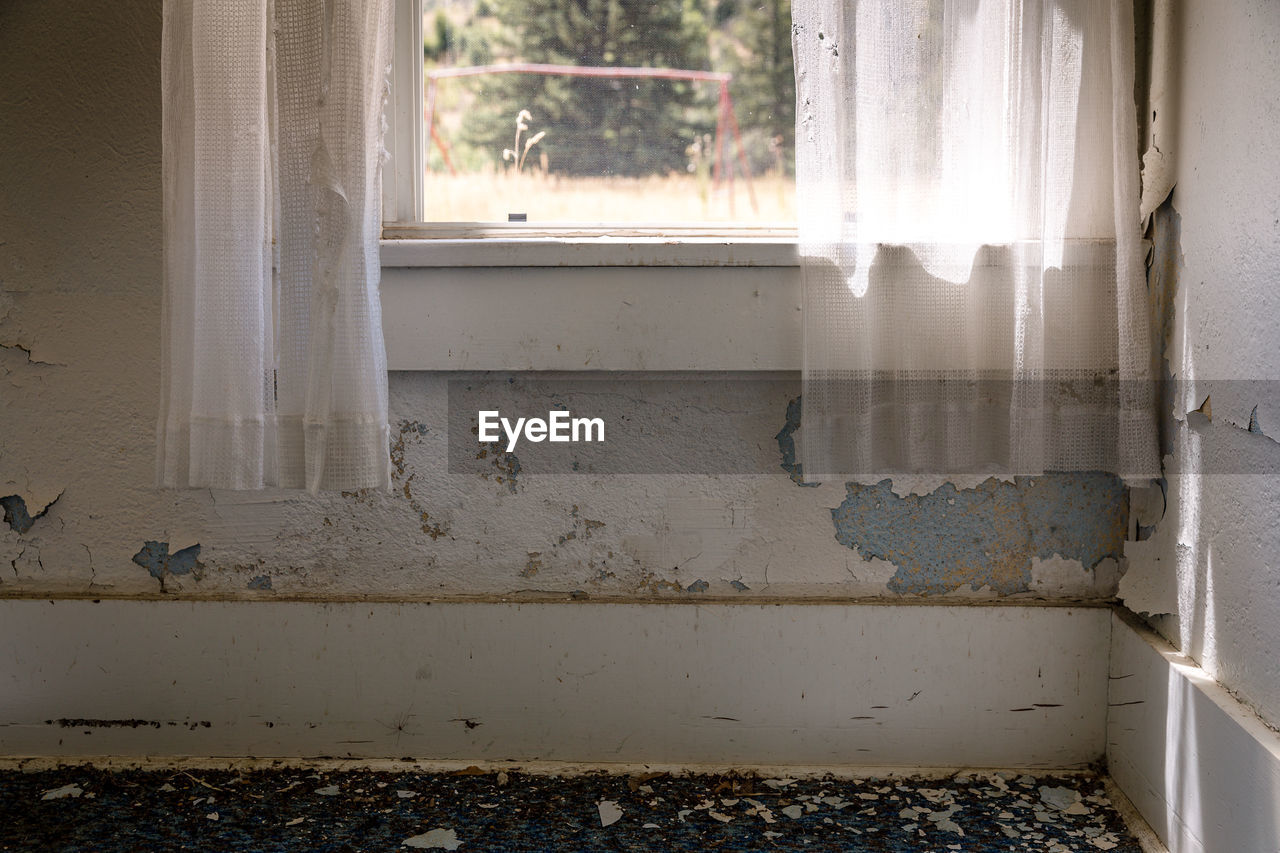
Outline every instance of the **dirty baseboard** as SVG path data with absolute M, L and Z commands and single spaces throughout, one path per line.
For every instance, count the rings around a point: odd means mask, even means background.
M 218 602 L 0 599 L 0 685 L 0 756 L 162 756 L 338 758 L 792 766 L 1073 768 L 1096 762 L 1104 752 L 1110 609 L 1100 607 L 748 605 Z

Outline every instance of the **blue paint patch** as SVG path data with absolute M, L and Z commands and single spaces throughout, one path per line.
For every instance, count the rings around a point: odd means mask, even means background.
M 253 578 L 247 583 L 247 588 L 253 590 L 272 590 L 272 582 L 270 577 L 266 575 L 261 575 Z
M 495 478 L 497 482 L 501 483 L 505 482 L 509 491 L 513 494 L 517 493 L 518 479 L 521 469 L 521 464 L 515 453 L 506 452 L 494 455 L 494 467 L 499 473 Z
M 34 524 L 34 519 L 30 516 L 24 499 L 18 495 L 11 495 L 0 497 L 0 505 L 3 509 L 3 521 L 9 525 L 10 529 L 20 534 L 26 534 Z
M 800 486 L 817 487 L 818 483 L 805 483 L 803 477 L 803 464 L 797 461 L 794 434 L 801 424 L 802 408 L 802 398 L 798 397 L 788 402 L 785 417 L 785 422 L 781 431 L 775 436 L 782 459 L 780 467 L 789 474 L 791 480 Z
M 698 579 L 685 588 L 687 592 L 700 593 L 708 591 L 709 583 L 702 579 Z
M 9 524 L 10 529 L 20 534 L 26 534 L 33 526 L 35 521 L 45 516 L 61 497 L 64 492 L 60 492 L 53 500 L 35 515 L 31 515 L 24 498 L 19 495 L 13 495 L 0 497 L 0 508 L 3 508 L 3 522 Z
M 200 545 L 196 544 L 180 550 L 172 555 L 169 560 L 169 573 L 175 575 L 181 575 L 190 573 L 202 567 L 197 558 L 200 552 Z
M 1248 432 L 1255 434 L 1263 434 L 1257 415 L 1257 411 L 1258 407 L 1255 405 L 1251 412 L 1248 427 Z
M 164 590 L 166 576 L 171 576 L 193 574 L 198 580 L 203 566 L 198 559 L 201 547 L 198 543 L 170 554 L 168 542 L 148 540 L 132 558 L 133 562 L 147 569 L 150 575 L 160 581 L 161 589 Z
M 730 582 L 731 587 L 740 592 L 749 591 L 750 587 L 741 581 L 736 579 Z
M 899 594 L 941 595 L 968 584 L 974 591 L 987 585 L 1000 596 L 1029 590 L 1033 557 L 1043 560 L 1056 556 L 1076 560 L 1091 570 L 1107 557 L 1120 558 L 1128 521 L 1128 500 L 1122 479 L 1104 472 L 1063 472 L 1034 477 L 1017 477 L 1013 483 L 990 479 L 976 488 L 961 491 L 949 482 L 928 495 L 896 496 L 887 478 L 873 486 L 846 483 L 846 499 L 831 512 L 838 542 L 858 552 L 864 559 L 883 558 L 898 567 L 887 586 Z

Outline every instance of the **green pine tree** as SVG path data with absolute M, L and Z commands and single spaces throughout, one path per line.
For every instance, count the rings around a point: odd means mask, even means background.
M 547 132 L 530 157 L 532 163 L 545 153 L 550 171 L 557 174 L 642 176 L 684 170 L 687 163 L 686 149 L 698 135 L 715 127 L 716 84 L 661 80 L 588 78 L 507 74 L 481 78 L 477 105 L 463 127 L 469 144 L 491 152 L 498 165 L 503 148 L 511 147 L 517 114 L 523 109 L 531 112 L 530 133 Z M 702 70 L 709 68 L 708 27 L 700 0 L 495 0 L 498 18 L 509 23 L 504 53 L 512 60 L 595 67 L 630 66 Z

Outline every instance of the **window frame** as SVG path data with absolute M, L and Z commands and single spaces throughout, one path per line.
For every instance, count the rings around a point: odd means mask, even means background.
M 795 229 L 709 226 L 680 228 L 636 225 L 546 226 L 524 223 L 425 223 L 419 220 L 424 197 L 425 145 L 421 0 L 395 0 L 392 84 L 387 106 L 387 147 L 390 159 L 383 169 L 382 317 L 390 371 L 739 372 L 799 372 L 802 358 L 801 288 Z
M 422 0 L 395 0 L 392 78 L 388 102 L 386 144 L 389 160 L 383 170 L 383 266 L 420 267 L 666 266 L 687 267 L 744 266 L 797 267 L 797 228 L 744 225 L 683 225 L 598 223 L 550 224 L 424 221 L 426 141 L 423 119 L 424 99 Z

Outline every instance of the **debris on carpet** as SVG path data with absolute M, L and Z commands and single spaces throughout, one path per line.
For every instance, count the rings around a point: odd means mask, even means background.
M 0 851 L 355 851 L 438 850 L 511 851 L 664 851 L 831 850 L 878 853 L 1036 851 L 1040 853 L 1142 853 L 1096 776 L 975 772 L 940 778 L 762 778 L 751 775 L 590 774 L 560 777 L 474 768 L 451 772 L 318 771 L 296 766 L 246 770 L 107 770 L 85 765 L 35 771 L 0 771 Z

